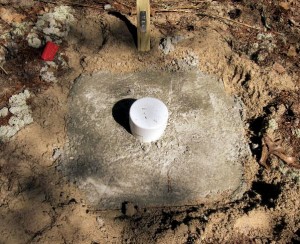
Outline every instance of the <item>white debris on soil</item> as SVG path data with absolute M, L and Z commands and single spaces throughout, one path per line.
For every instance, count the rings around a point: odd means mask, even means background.
M 64 57 L 63 57 L 61 53 L 58 53 L 57 56 L 57 62 L 59 67 L 64 69 L 68 68 L 68 64 Z
M 9 138 L 16 134 L 17 132 L 27 125 L 28 125 L 33 122 L 32 114 L 31 110 L 27 104 L 26 101 L 30 96 L 30 94 L 28 90 L 23 90 L 25 91 L 15 95 L 14 95 L 9 99 L 9 103 L 8 108 L 4 108 L 0 111 L 3 116 L 4 117 L 8 116 L 8 110 L 12 115 L 9 120 L 8 125 L 6 125 L 0 126 L 0 140 L 4 140 Z
M 28 45 L 34 48 L 40 48 L 42 44 L 42 42 L 39 37 L 36 33 L 31 32 L 31 34 L 30 32 L 27 36 Z
M 62 150 L 59 148 L 54 148 L 53 151 L 52 158 L 51 159 L 53 162 L 57 160 L 61 155 L 62 154 Z
M 49 62 L 45 62 L 45 66 L 41 68 L 40 72 L 40 76 L 42 80 L 51 83 L 51 82 L 56 83 L 57 81 L 57 79 L 54 74 L 54 70 L 56 70 L 58 66 L 53 62 L 51 61 L 47 61 Z
M 54 8 L 53 12 L 43 14 L 43 15 L 39 16 L 37 21 L 35 25 L 36 26 L 32 28 L 32 33 L 41 32 L 44 34 L 45 41 L 54 41 L 57 43 L 61 43 L 62 39 L 66 37 L 68 35 L 70 28 L 70 24 L 75 20 L 73 14 L 74 10 L 71 7 L 67 6 L 59 6 Z
M 263 33 L 259 33 L 256 37 L 257 40 L 248 51 L 248 55 L 255 57 L 256 60 L 259 61 L 264 61 L 269 55 L 271 53 L 275 50 L 277 46 L 276 44 L 276 40 L 273 35 L 274 34 L 269 33 L 267 34 Z
M 104 10 L 108 10 L 112 8 L 113 7 L 109 4 L 105 4 L 104 6 Z
M 159 47 L 159 49 L 163 51 L 164 54 L 167 54 L 175 50 L 175 48 L 174 44 L 176 44 L 184 39 L 184 37 L 180 36 L 174 36 L 172 37 L 168 36 L 168 37 L 161 39 Z
M 173 71 L 187 71 L 192 70 L 198 68 L 199 63 L 199 59 L 197 55 L 194 53 L 190 51 L 188 51 L 186 55 L 183 57 L 178 59 L 174 59 L 171 63 L 170 70 Z
M 14 23 L 12 24 L 13 28 L 11 32 L 10 31 L 11 37 L 11 38 L 15 37 L 20 36 L 20 37 L 25 35 L 25 34 L 29 29 L 29 27 L 30 23 L 28 22 L 23 22 L 21 23 Z
M 296 136 L 298 138 L 300 138 L 300 129 L 296 128 L 297 129 L 292 130 L 292 134 Z
M 273 118 L 268 121 L 267 130 L 268 133 L 272 133 L 276 130 L 278 129 L 278 124 L 276 120 L 276 119 Z
M 103 217 L 102 219 L 99 215 L 98 217 L 97 215 L 96 220 L 98 224 L 98 226 L 101 230 L 102 227 L 104 227 L 105 223 L 103 219 Z
M 0 112 L 0 119 L 2 117 L 6 117 L 7 116 L 9 111 L 7 107 L 5 107 L 1 109 Z

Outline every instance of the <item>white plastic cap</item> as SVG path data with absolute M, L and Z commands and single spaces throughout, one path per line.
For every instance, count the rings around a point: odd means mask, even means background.
M 136 100 L 132 105 L 130 109 L 130 128 L 133 135 L 143 142 L 150 142 L 158 140 L 162 136 L 167 125 L 168 117 L 168 110 L 165 104 L 161 101 L 155 98 L 146 97 Z

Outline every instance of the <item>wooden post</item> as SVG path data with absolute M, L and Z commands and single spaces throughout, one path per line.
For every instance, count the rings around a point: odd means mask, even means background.
M 137 0 L 137 41 L 138 51 L 149 51 L 150 49 L 150 0 Z

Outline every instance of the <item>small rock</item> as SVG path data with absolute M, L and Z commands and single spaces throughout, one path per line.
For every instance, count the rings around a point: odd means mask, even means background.
M 287 56 L 292 57 L 296 57 L 297 56 L 297 52 L 295 47 L 294 46 L 290 46 L 289 50 L 288 51 Z
M 56 148 L 53 150 L 52 159 L 54 161 L 55 161 L 61 156 L 62 152 L 60 148 Z
M 172 37 L 168 36 L 165 38 L 161 39 L 160 43 L 159 48 L 160 49 L 165 53 L 163 54 L 167 54 L 175 50 L 174 44 L 176 44 L 180 42 L 185 39 L 183 36 L 181 36 L 177 35 Z
M 290 6 L 288 2 L 281 2 L 280 1 L 279 6 L 285 10 L 289 10 L 290 8 Z
M 41 41 L 36 33 L 29 33 L 27 37 L 28 45 L 34 48 L 40 48 L 42 44 L 42 41 Z
M 124 202 L 122 205 L 122 213 L 127 216 L 130 217 L 134 216 L 137 212 L 137 210 L 133 203 L 129 202 Z
M 57 82 L 57 78 L 55 77 L 54 72 L 50 71 L 49 72 L 50 67 L 51 66 L 47 65 L 43 67 L 42 67 L 40 71 L 40 75 L 42 80 L 50 83 L 52 82 L 55 83 Z
M 98 223 L 98 227 L 100 228 L 104 227 L 105 224 L 103 219 L 102 218 L 98 216 L 96 219 L 97 223 Z
M 12 107 L 8 110 L 13 114 L 15 114 L 15 115 L 23 113 L 23 111 L 27 111 L 29 109 L 28 105 L 23 105 L 21 106 Z
M 160 43 L 159 47 L 163 52 L 165 55 L 173 51 L 175 50 L 173 49 L 175 49 L 173 44 L 172 43 L 172 38 L 170 37 L 165 37 L 167 38 L 163 38 Z
M 113 7 L 109 4 L 105 4 L 104 6 L 104 10 L 108 10 L 112 8 Z
M 8 122 L 10 126 L 15 127 L 17 128 L 15 129 L 18 129 L 24 127 L 25 124 L 24 121 L 19 118 L 15 116 L 12 116 L 9 120 L 9 122 Z
M 183 223 L 181 224 L 179 224 L 181 225 L 177 227 L 175 231 L 177 235 L 183 236 L 188 233 L 189 229 L 188 230 L 188 226 Z
M 15 127 L 7 126 L 9 127 L 5 127 L 7 128 L 6 137 L 9 138 L 15 135 L 19 130 L 19 128 Z
M 273 69 L 280 74 L 282 74 L 286 72 L 285 68 L 280 64 L 276 62 L 273 64 Z
M 268 121 L 268 126 L 267 130 L 271 131 L 272 132 L 273 132 L 278 129 L 278 124 L 275 119 L 274 120 L 273 118 Z
M 5 137 L 7 133 L 10 128 L 10 126 L 0 126 L 0 139 L 1 141 L 1 137 Z
M 31 114 L 25 114 L 23 118 L 23 120 L 26 126 L 27 125 L 28 125 L 32 123 L 33 122 L 33 118 L 32 118 Z
M 28 90 L 23 90 L 25 91 L 14 95 L 9 98 L 9 111 L 14 115 L 10 117 L 8 122 L 8 126 L 0 126 L 0 140 L 2 139 L 4 140 L 9 138 L 16 134 L 16 133 L 26 125 L 27 125 L 33 122 L 33 119 L 31 115 L 31 111 L 29 107 L 26 103 L 26 99 L 30 98 L 30 94 Z M 2 108 L 0 112 L 3 115 L 8 115 L 8 108 Z
M 7 107 L 5 107 L 1 109 L 0 112 L 0 117 L 6 117 L 7 116 L 9 111 Z

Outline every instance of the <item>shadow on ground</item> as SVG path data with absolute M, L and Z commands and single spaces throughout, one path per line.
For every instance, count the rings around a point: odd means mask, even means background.
M 113 107 L 112 111 L 112 115 L 115 121 L 119 124 L 129 133 L 131 133 L 130 129 L 129 120 L 129 115 L 130 109 L 132 105 L 136 100 L 137 99 L 129 98 L 127 99 L 123 99 L 117 102 Z

